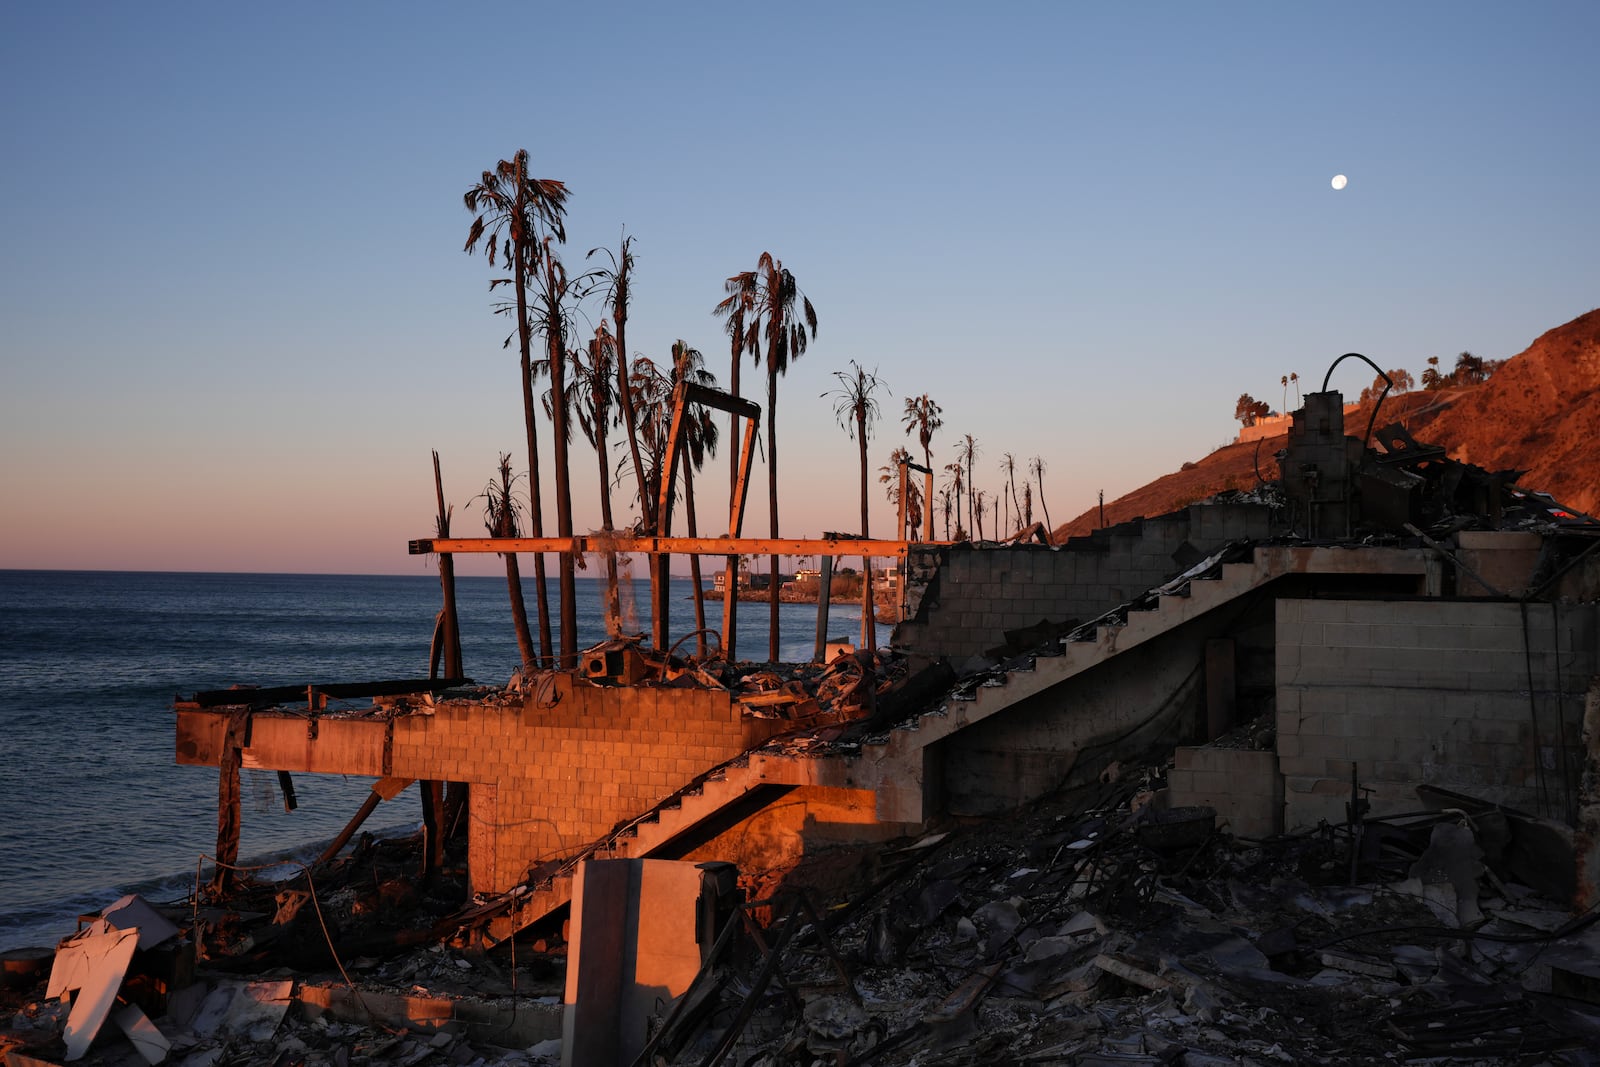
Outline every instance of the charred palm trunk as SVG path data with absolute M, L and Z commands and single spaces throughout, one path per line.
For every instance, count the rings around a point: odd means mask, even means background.
M 703 584 L 699 554 L 690 555 L 691 578 L 693 582 L 697 657 L 704 658 L 706 654 L 706 627 Z M 696 509 L 693 482 L 693 463 L 684 463 L 683 468 L 685 487 L 685 501 L 687 533 L 690 538 L 697 537 Z
M 737 578 L 739 570 L 739 555 L 728 555 L 724 560 L 725 585 L 723 594 L 724 634 L 723 654 L 730 663 L 737 655 L 737 617 L 738 613 Z M 740 396 L 740 366 L 743 342 L 743 315 L 735 311 L 728 327 L 732 338 L 729 394 L 736 399 Z M 730 449 L 729 508 L 730 516 L 738 502 L 740 451 L 739 415 L 730 412 Z
M 777 485 L 776 408 L 777 371 L 773 353 L 769 350 L 768 361 L 768 472 L 770 535 L 775 540 L 779 535 L 779 514 Z M 776 663 L 779 658 L 779 604 L 778 571 L 779 557 L 774 555 L 769 558 L 770 571 L 769 586 L 769 660 Z
M 1015 484 L 1014 466 L 1008 455 L 1008 479 L 1011 501 L 1016 519 L 1015 524 L 1010 528 L 1014 531 L 1023 525 L 1024 520 L 1022 507 L 1017 495 Z
M 522 587 L 519 562 L 516 553 L 504 553 L 504 558 L 511 612 L 520 655 L 525 675 L 537 670 L 538 660 L 531 633 Z M 500 536 L 513 536 L 510 534 L 500 534 Z
M 639 487 L 641 516 L 645 525 L 644 533 L 655 534 L 655 502 L 646 491 L 646 475 L 637 435 L 637 423 L 632 394 L 628 384 L 627 345 L 626 341 L 627 305 L 630 285 L 631 255 L 625 238 L 618 268 L 613 316 L 616 327 L 616 364 L 618 393 L 622 408 L 624 426 L 627 434 L 631 460 Z M 603 486 L 608 484 L 604 473 L 605 460 L 602 454 L 601 461 Z M 614 556 L 609 563 L 608 578 L 615 569 Z M 606 529 L 612 528 L 608 517 Z
M 504 553 L 510 607 L 524 673 L 528 674 L 537 669 L 536 655 L 529 627 L 518 558 L 515 553 Z M 500 484 L 497 504 L 492 500 L 490 510 L 494 520 L 493 535 L 499 537 L 517 537 L 519 532 L 512 496 L 512 478 L 509 454 L 502 454 L 499 468 Z M 489 491 L 493 495 L 494 489 L 492 483 Z
M 740 396 L 740 367 L 743 348 L 743 316 L 735 310 L 729 324 L 729 331 L 732 337 L 729 394 L 736 399 Z M 730 511 L 736 502 L 739 465 L 739 452 L 737 444 L 741 439 L 739 432 L 739 415 L 730 412 L 730 478 Z M 735 564 L 731 562 L 729 573 L 736 573 Z M 737 557 L 728 557 L 732 562 Z
M 521 383 L 525 418 L 526 442 L 529 464 L 530 523 L 532 537 L 543 537 L 541 477 L 538 451 L 531 351 L 531 329 L 526 302 L 526 249 L 520 245 L 528 239 L 525 234 L 515 249 L 515 280 L 521 363 Z M 536 610 L 538 615 L 540 663 L 547 666 L 551 661 L 552 645 L 545 562 L 542 553 L 534 556 Z M 517 213 L 519 218 L 523 216 L 523 195 L 519 181 Z
M 1044 514 L 1046 530 L 1046 542 L 1052 544 L 1054 533 L 1044 495 L 1042 481 L 1042 470 L 1037 473 L 1039 501 Z
M 610 484 L 606 463 L 607 443 L 604 427 L 606 412 L 598 411 L 594 420 L 595 436 L 595 448 L 599 470 L 602 529 L 607 532 L 614 530 Z M 621 616 L 618 567 L 615 551 L 608 548 L 605 555 L 607 585 L 606 590 L 605 625 L 608 635 L 614 637 L 621 633 Z
M 860 501 L 861 535 L 864 540 L 870 538 L 868 481 L 869 475 L 867 427 L 864 399 L 856 408 L 857 435 L 861 476 L 860 481 Z M 875 615 L 875 600 L 872 575 L 872 557 L 863 555 L 862 631 L 862 642 L 869 651 L 876 652 Z
M 546 306 L 545 334 L 550 371 L 558 538 L 568 539 L 573 536 L 565 376 L 565 334 L 560 302 L 565 298 L 564 280 L 558 278 L 559 266 L 548 251 L 545 258 Z M 575 597 L 575 569 L 573 553 L 566 551 L 559 556 L 559 595 L 560 669 L 570 669 L 577 665 L 577 627 Z

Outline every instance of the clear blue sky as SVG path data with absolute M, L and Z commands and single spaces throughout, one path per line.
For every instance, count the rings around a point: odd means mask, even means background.
M 1429 355 L 1503 357 L 1600 302 L 1600 78 L 1594 66 L 1600 4 L 1469 3 L 858 5 L 412 5 L 10 4 L 0 8 L 0 449 L 0 566 L 422 573 L 404 542 L 432 531 L 431 448 L 439 448 L 458 515 L 490 475 L 498 451 L 522 452 L 515 355 L 500 348 L 507 321 L 491 314 L 487 262 L 461 253 L 469 220 L 460 197 L 481 171 L 526 146 L 538 173 L 570 184 L 570 260 L 628 229 L 639 242 L 632 348 L 658 358 L 678 336 L 703 349 L 725 378 L 727 342 L 711 312 L 725 278 L 770 250 L 795 272 L 822 320 L 818 338 L 781 387 L 779 420 L 786 535 L 857 526 L 855 451 L 822 395 L 851 358 L 876 369 L 892 388 L 871 449 L 874 470 L 899 443 L 902 397 L 926 391 L 945 407 L 935 462 L 949 462 L 958 434 L 979 438 L 979 486 L 997 490 L 1001 455 L 1042 456 L 1056 523 L 1202 455 L 1232 436 L 1234 399 L 1246 390 L 1278 407 L 1285 372 L 1312 384 L 1347 349 L 1418 373 Z M 576 442 L 579 527 L 597 527 L 592 454 Z M 1335 384 L 1355 393 L 1365 378 L 1348 363 Z

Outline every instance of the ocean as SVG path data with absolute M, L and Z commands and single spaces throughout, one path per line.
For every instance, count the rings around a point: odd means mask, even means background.
M 346 576 L 0 570 L 0 871 L 0 949 L 51 944 L 75 929 L 75 919 L 135 890 L 158 902 L 183 899 L 193 884 L 196 867 L 215 847 L 217 776 L 215 769 L 174 765 L 173 698 L 237 683 L 279 685 L 424 677 L 440 591 L 437 576 Z M 368 792 L 371 779 L 296 774 L 297 811 L 286 813 L 272 772 L 245 770 L 241 854 L 253 863 L 312 855 L 350 819 Z M 457 585 L 465 673 L 481 684 L 504 684 L 519 662 L 503 577 L 462 577 Z M 785 661 L 809 659 L 815 632 L 815 605 L 783 604 L 780 617 L 780 652 Z M 580 648 L 603 640 L 603 581 L 583 576 L 577 580 Z M 764 657 L 767 649 L 767 605 L 741 603 L 738 650 L 744 658 Z M 413 828 L 421 819 L 414 788 L 378 808 L 366 829 Z M 673 639 L 694 630 L 689 578 L 674 578 Z M 829 632 L 854 635 L 861 625 L 858 606 L 834 604 Z M 648 630 L 648 581 L 632 582 L 641 630 Z M 720 602 L 707 601 L 707 623 L 720 629 Z M 525 562 L 530 621 L 536 626 L 530 565 Z M 557 614 L 554 574 L 550 577 L 551 614 Z

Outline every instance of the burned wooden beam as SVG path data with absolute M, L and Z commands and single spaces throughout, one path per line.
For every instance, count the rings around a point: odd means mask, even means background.
M 470 678 L 452 678 L 380 681 L 348 683 L 320 683 L 266 687 L 237 687 L 223 690 L 201 691 L 188 700 L 175 700 L 175 707 L 193 707 L 204 708 L 234 706 L 267 707 L 287 702 L 305 700 L 309 691 L 331 699 L 355 699 L 423 693 L 436 693 L 472 683 Z
M 369 794 L 357 812 L 319 857 L 317 861 L 318 865 L 324 864 L 333 859 L 376 808 L 381 801 L 392 799 L 403 791 L 414 779 L 406 778 L 384 778 L 374 783 Z
M 612 551 L 644 554 L 663 553 L 694 555 L 867 555 L 875 558 L 894 557 L 905 553 L 909 541 L 854 538 L 841 539 L 646 537 L 583 535 L 570 538 L 553 537 L 533 538 L 435 538 L 409 541 L 409 551 L 413 556 L 437 553 L 578 553 Z

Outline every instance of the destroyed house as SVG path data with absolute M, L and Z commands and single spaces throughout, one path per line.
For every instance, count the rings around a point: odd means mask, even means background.
M 1169 803 L 1211 805 L 1238 835 L 1259 837 L 1345 818 L 1353 802 L 1375 816 L 1416 806 L 1419 786 L 1454 792 L 1574 826 L 1585 804 L 1583 726 L 1597 664 L 1597 524 L 1515 484 L 1515 473 L 1472 469 L 1388 426 L 1370 443 L 1347 433 L 1340 394 L 1316 393 L 1295 416 L 1276 485 L 1105 529 L 1060 545 L 909 545 L 900 566 L 905 619 L 894 632 L 906 673 L 848 711 L 788 685 L 755 692 L 700 668 L 678 669 L 626 647 L 590 655 L 579 672 L 556 672 L 509 690 L 417 684 L 387 693 L 224 691 L 177 703 L 176 744 L 179 763 L 239 768 L 371 776 L 388 795 L 410 780 L 463 786 L 470 886 L 484 903 L 462 919 L 487 944 L 564 912 L 580 861 L 613 858 L 735 863 L 752 897 L 805 878 L 836 849 L 905 837 L 946 819 L 1004 813 L 1067 786 L 1113 774 L 1119 762 L 1179 750 L 1169 777 Z M 1256 748 L 1205 747 L 1205 743 L 1265 715 L 1270 743 Z

